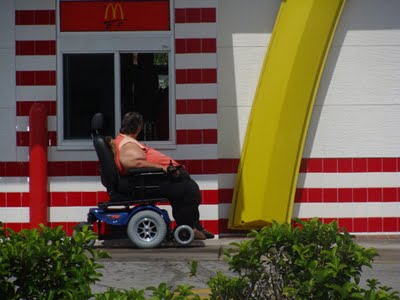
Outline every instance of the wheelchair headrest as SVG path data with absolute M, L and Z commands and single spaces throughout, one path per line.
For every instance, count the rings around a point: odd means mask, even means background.
M 91 128 L 92 132 L 97 132 L 103 128 L 104 121 L 104 117 L 102 113 L 95 113 L 97 114 L 93 115 L 91 122 Z

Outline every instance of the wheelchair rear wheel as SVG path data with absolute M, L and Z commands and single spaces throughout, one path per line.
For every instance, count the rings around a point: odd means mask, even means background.
M 136 247 L 141 248 L 154 248 L 159 246 L 164 240 L 166 236 L 167 232 L 167 227 L 166 223 L 164 219 L 161 215 L 154 211 L 150 210 L 144 210 L 139 212 L 132 216 L 128 224 L 127 229 L 127 233 L 129 238 Z

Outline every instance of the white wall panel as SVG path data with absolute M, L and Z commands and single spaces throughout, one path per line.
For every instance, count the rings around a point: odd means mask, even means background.
M 183 23 L 185 24 L 176 23 L 175 26 L 175 38 L 216 38 L 217 34 L 217 27 L 216 23 Z
M 220 0 L 218 10 L 218 39 L 217 44 L 218 48 L 237 46 L 241 46 L 245 47 L 250 46 L 265 46 L 268 42 L 268 37 L 272 31 L 276 16 L 282 1 L 276 0 L 268 0 L 270 1 L 260 0 L 245 1 L 239 0 Z
M 25 177 L 0 177 L 0 191 L 1 193 L 12 192 L 28 192 L 29 190 L 29 178 Z
M 16 159 L 16 155 L 15 112 L 15 60 L 15 14 L 14 1 L 10 0 L 4 0 L 0 2 L 0 88 L 0 146 L 1 160 L 4 161 L 12 161 Z
M 206 159 L 217 159 L 217 145 L 211 144 L 188 144 L 186 145 L 177 145 L 176 150 L 163 150 L 163 153 L 177 160 L 194 159 L 199 159 L 197 160 Z
M 15 48 L 0 48 L 0 93 L 1 91 L 0 98 L 0 108 L 15 108 Z
M 46 70 L 44 71 L 52 70 L 56 70 L 56 56 L 52 55 L 48 55 L 32 56 L 25 55 L 23 56 L 16 56 L 16 70 L 21 71 L 27 71 L 31 70 L 33 71 L 37 71 Z
M 49 218 L 50 222 L 79 222 L 87 220 L 87 213 L 91 207 L 78 206 L 72 207 L 50 207 L 49 212 Z M 218 205 L 200 205 L 199 209 L 201 220 L 218 220 Z M 171 205 L 159 205 L 158 207 L 167 211 L 172 221 L 173 220 L 172 211 Z M 24 221 L 26 218 L 24 215 L 23 217 Z
M 266 51 L 266 47 L 236 47 L 232 49 L 227 48 L 219 49 L 218 56 L 219 67 L 218 72 L 219 87 L 218 92 L 219 98 L 218 107 L 229 106 L 251 106 L 254 98 L 255 92 L 263 62 Z
M 294 203 L 293 217 L 306 218 L 320 217 L 321 218 L 336 218 L 379 217 L 398 217 L 400 214 L 400 205 L 397 203 L 384 202 L 386 203 L 363 203 L 361 207 L 359 203 Z
M 378 188 L 387 187 L 398 187 L 400 180 L 400 172 L 365 172 L 363 173 L 300 173 L 299 176 L 297 186 L 299 188 L 367 188 L 380 187 Z
M 49 177 L 49 192 L 64 192 L 79 191 L 86 192 L 105 191 L 105 187 L 101 183 L 99 176 L 71 176 L 67 177 Z M 201 190 L 214 190 L 218 189 L 217 183 L 218 175 L 190 175 L 198 184 Z M 26 184 L 20 183 L 21 179 L 26 181 L 26 179 L 17 177 L 19 181 L 13 185 L 16 187 L 19 182 L 18 187 L 23 189 L 23 191 L 28 191 L 28 185 Z M 13 191 L 12 189 L 7 191 Z M 15 180 L 10 182 L 15 182 Z
M 245 107 L 236 107 L 233 106 L 229 107 L 220 107 L 218 110 L 218 153 L 220 158 L 239 158 L 244 140 L 247 124 L 251 109 L 249 106 Z
M 28 25 L 20 25 L 15 27 L 15 32 L 16 40 L 55 40 L 56 38 L 56 27 L 53 25 L 34 25 L 36 26 Z
M 15 0 L 16 9 L 19 10 L 48 10 L 55 9 L 56 1 L 57 0 L 28 0 L 30 1 L 24 0 Z
M 14 27 L 15 21 L 14 4 L 14 0 L 2 0 L 0 3 L 0 28 L 1 32 L 0 45 L 0 49 L 7 48 L 15 48 L 15 36 Z
M 181 114 L 176 116 L 176 129 L 216 129 L 217 127 L 217 115 L 215 114 L 191 114 L 183 115 Z
M 197 53 L 193 54 L 191 53 L 189 54 L 176 54 L 175 57 L 175 68 L 178 69 L 204 69 L 211 68 L 215 69 L 217 66 L 217 57 L 216 53 Z
M 68 150 L 60 151 L 55 147 L 50 146 L 48 149 L 48 161 L 98 161 L 97 157 L 94 151 L 86 150 L 79 151 L 77 150 Z M 20 146 L 22 147 L 17 147 L 17 161 L 29 161 L 29 147 L 25 146 Z
M 202 160 L 203 159 L 217 159 L 217 145 L 211 144 L 197 144 L 195 145 L 189 144 L 187 145 L 177 145 L 176 149 L 172 150 L 163 150 L 163 153 L 177 160 L 194 159 Z M 48 161 L 98 161 L 97 156 L 93 150 L 62 150 L 64 151 L 57 150 L 57 147 L 48 147 Z M 17 161 L 28 161 L 29 155 L 29 147 L 18 147 L 16 153 L 17 151 Z
M 55 100 L 57 92 L 56 91 L 56 86 L 17 86 L 16 89 L 16 99 L 19 101 L 36 101 L 51 100 Z
M 1 141 L 0 145 L 1 161 L 15 161 L 16 157 L 16 140 L 15 125 L 16 121 L 15 112 L 15 108 L 0 108 L 0 141 Z
M 333 45 L 358 45 L 362 46 L 389 45 L 400 45 L 400 20 L 399 16 L 400 6 L 400 1 L 396 0 L 347 0 L 333 41 Z
M 4 223 L 28 223 L 30 218 L 29 217 L 29 208 L 15 207 L 2 207 L 0 210 L 0 220 Z
M 176 99 L 216 99 L 217 97 L 217 84 L 177 84 L 176 87 Z
M 17 117 L 17 121 L 16 130 L 19 131 L 28 131 L 29 129 L 29 116 L 19 116 Z M 56 131 L 57 129 L 56 116 L 48 116 L 48 131 Z
M 398 157 L 400 152 L 400 105 L 351 105 L 347 106 L 315 106 L 309 128 L 305 147 L 303 157 Z
M 236 179 L 236 174 L 219 174 L 218 178 L 219 188 L 222 189 L 230 189 L 234 188 L 235 183 Z
M 400 174 L 397 172 L 389 172 L 385 173 L 375 172 L 369 172 L 367 173 L 300 173 L 297 184 L 297 188 L 376 188 L 390 188 L 399 186 L 400 178 Z M 218 179 L 219 184 L 218 185 L 220 189 L 231 189 L 235 187 L 236 174 L 219 174 Z
M 213 7 L 217 7 L 217 0 L 196 0 L 198 1 L 190 0 L 175 0 L 174 2 L 175 8 L 202 8 Z
M 367 46 L 363 47 L 351 46 L 340 47 L 332 48 L 329 54 L 316 101 L 316 105 L 349 105 L 390 104 L 400 104 L 400 46 Z

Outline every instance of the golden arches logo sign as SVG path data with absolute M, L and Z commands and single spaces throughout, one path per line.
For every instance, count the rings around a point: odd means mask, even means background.
M 170 30 L 170 0 L 78 0 L 58 0 L 60 3 L 60 31 L 65 32 L 84 32 L 118 31 L 163 31 Z
M 104 23 L 106 27 L 108 30 L 112 29 L 113 25 L 117 26 L 117 27 L 121 26 L 124 21 L 125 21 L 123 8 L 119 2 L 111 2 L 106 5 L 106 6 L 104 14 Z

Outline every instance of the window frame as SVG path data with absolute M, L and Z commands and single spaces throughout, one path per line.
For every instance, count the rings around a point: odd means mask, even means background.
M 64 93 L 63 78 L 63 54 L 81 54 L 114 53 L 114 97 L 115 131 L 117 134 L 121 123 L 120 109 L 121 103 L 120 58 L 121 53 L 137 52 L 168 53 L 169 91 L 169 141 L 147 141 L 146 143 L 152 147 L 160 149 L 176 149 L 176 107 L 175 84 L 175 48 L 174 37 L 172 28 L 173 22 L 173 1 L 169 1 L 170 7 L 170 31 L 146 31 L 130 32 L 126 31 L 96 32 L 60 32 L 60 4 L 57 0 L 57 37 L 56 41 L 57 71 L 57 98 L 56 102 L 57 112 L 57 150 L 91 150 L 94 148 L 90 139 L 85 140 L 79 139 L 64 139 L 64 101 L 63 97 Z M 97 43 L 92 43 L 94 38 Z

